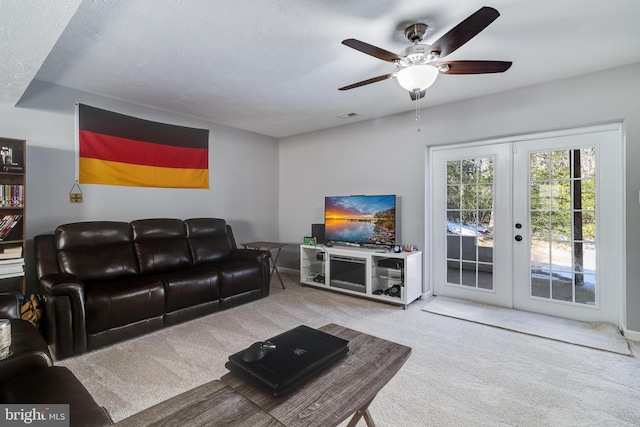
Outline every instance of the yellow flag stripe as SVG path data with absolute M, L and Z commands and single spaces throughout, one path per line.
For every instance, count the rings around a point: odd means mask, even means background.
M 172 168 L 138 165 L 80 157 L 79 162 L 79 184 L 96 184 L 149 187 L 184 188 L 194 188 L 209 189 L 208 169 L 194 169 Z

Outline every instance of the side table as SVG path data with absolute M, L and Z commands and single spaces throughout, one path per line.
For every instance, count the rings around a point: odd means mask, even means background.
M 282 279 L 277 268 L 277 264 L 281 249 L 287 244 L 275 242 L 258 241 L 256 242 L 250 242 L 241 244 L 244 248 L 248 249 L 265 250 L 271 251 L 276 249 L 276 253 L 275 258 L 271 257 L 272 269 L 270 275 L 271 277 L 275 271 L 283 289 L 286 289 Z

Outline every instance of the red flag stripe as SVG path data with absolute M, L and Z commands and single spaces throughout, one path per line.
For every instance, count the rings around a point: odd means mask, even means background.
M 132 164 L 175 168 L 208 169 L 208 149 L 177 147 L 134 140 L 80 130 L 79 134 L 80 142 L 80 158 L 91 158 Z

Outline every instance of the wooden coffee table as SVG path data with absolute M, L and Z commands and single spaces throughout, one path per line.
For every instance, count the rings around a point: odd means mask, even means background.
M 411 352 L 411 348 L 406 346 L 382 339 L 335 324 L 329 324 L 318 329 L 349 341 L 349 352 L 346 357 L 320 374 L 289 394 L 281 397 L 274 397 L 238 376 L 232 373 L 225 374 L 220 380 L 253 403 L 285 426 L 335 426 L 353 415 L 348 425 L 354 427 L 363 416 L 368 426 L 372 427 L 374 423 L 368 408 L 377 394 L 393 377 L 405 363 Z
M 322 427 L 335 426 L 352 416 L 348 426 L 354 427 L 363 416 L 367 425 L 373 427 L 374 423 L 368 408 L 376 395 L 402 367 L 411 353 L 412 348 L 334 324 L 329 324 L 318 329 L 350 341 L 349 352 L 345 357 L 299 388 L 284 396 L 275 397 L 232 373 L 225 374 L 221 379 L 207 383 L 160 403 L 117 423 L 118 427 L 169 426 L 183 426 L 196 427 L 221 426 L 252 427 L 315 426 Z M 397 423 L 402 426 L 402 419 Z
M 218 380 L 214 380 L 146 409 L 115 424 L 118 427 L 184 426 L 193 427 L 229 426 L 240 427 L 283 427 L 283 425 L 242 396 Z

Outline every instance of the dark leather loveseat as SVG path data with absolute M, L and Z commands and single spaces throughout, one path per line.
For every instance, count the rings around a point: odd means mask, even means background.
M 187 220 L 156 218 L 128 222 L 98 221 L 73 223 L 59 226 L 53 234 L 38 235 L 34 238 L 35 256 L 39 288 L 45 299 L 45 336 L 57 359 L 73 356 L 164 327 L 268 296 L 270 287 L 269 252 L 237 248 L 231 228 L 223 219 L 201 218 Z
M 37 328 L 19 317 L 19 300 L 15 293 L 2 293 L 0 297 L 0 318 L 10 319 L 11 329 L 11 343 L 9 356 L 0 360 L 0 403 L 4 405 L 14 405 L 13 410 L 21 409 L 25 411 L 40 410 L 52 404 L 69 404 L 69 423 L 70 427 L 83 426 L 107 426 L 113 423 L 107 410 L 96 402 L 87 390 L 68 368 L 54 365 L 47 344 Z M 15 425 L 30 423 L 15 421 Z M 3 419 L 7 418 L 4 413 Z

